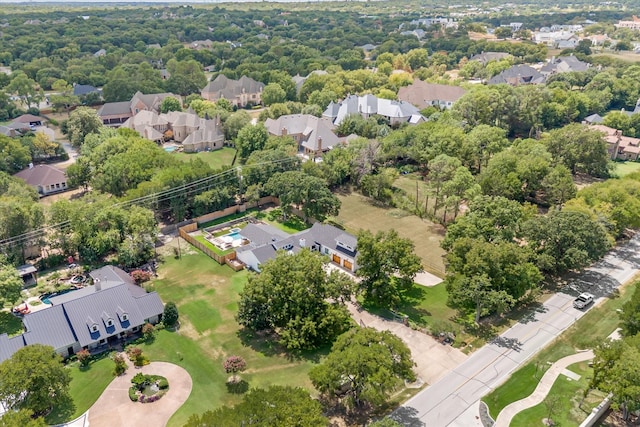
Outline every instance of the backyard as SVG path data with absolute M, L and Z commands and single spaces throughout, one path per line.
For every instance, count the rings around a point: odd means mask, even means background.
M 361 229 L 367 229 L 374 233 L 381 231 L 396 230 L 400 236 L 411 239 L 415 245 L 415 253 L 421 258 L 424 269 L 443 278 L 445 269 L 443 258 L 444 250 L 440 247 L 440 243 L 444 236 L 444 228 L 440 226 L 399 209 L 378 206 L 370 199 L 357 193 L 353 192 L 349 194 L 338 194 L 341 203 L 340 214 L 334 219 L 348 231 L 355 234 Z
M 640 171 L 640 162 L 625 161 L 627 162 L 615 162 L 614 165 L 613 175 L 621 178 L 632 173 Z
M 209 165 L 212 169 L 217 170 L 225 166 L 231 166 L 236 152 L 234 148 L 224 147 L 220 150 L 197 152 L 199 153 L 193 153 L 175 152 L 174 155 L 180 160 L 187 162 L 192 159 L 199 158 Z

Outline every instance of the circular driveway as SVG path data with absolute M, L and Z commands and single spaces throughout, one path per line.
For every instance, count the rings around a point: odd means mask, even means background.
M 192 380 L 188 372 L 181 367 L 170 363 L 162 362 L 153 362 L 141 368 L 136 368 L 132 366 L 125 355 L 128 365 L 127 372 L 113 380 L 89 410 L 88 415 L 90 427 L 135 426 L 165 426 L 170 418 L 182 405 L 190 395 L 192 388 Z M 170 387 L 166 395 L 156 402 L 146 403 L 133 402 L 129 399 L 128 392 L 133 376 L 140 372 L 147 374 L 160 375 L 166 377 Z

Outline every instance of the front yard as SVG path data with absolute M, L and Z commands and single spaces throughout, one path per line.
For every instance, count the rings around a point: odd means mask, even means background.
M 236 153 L 235 149 L 227 147 L 223 147 L 221 150 L 205 151 L 197 153 L 190 153 L 178 152 L 172 153 L 180 160 L 186 162 L 197 158 L 202 160 L 209 165 L 212 169 L 217 170 L 225 166 L 231 166 Z

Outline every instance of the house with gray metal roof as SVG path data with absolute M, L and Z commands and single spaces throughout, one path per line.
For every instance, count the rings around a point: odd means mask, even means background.
M 297 253 L 305 249 L 321 253 L 329 258 L 332 263 L 350 272 L 355 272 L 357 266 L 356 262 L 357 252 L 357 241 L 356 237 L 332 225 L 316 223 L 309 229 L 301 231 L 292 235 L 288 235 L 269 225 L 263 224 L 258 225 L 252 224 L 248 225 L 239 233 L 251 243 L 236 249 L 236 258 L 252 270 L 259 272 L 260 266 L 277 255 L 278 251 L 283 251 L 291 253 Z
M 157 323 L 160 319 L 164 309 L 161 299 L 155 292 L 148 293 L 142 288 L 136 285 L 127 273 L 114 266 L 106 266 L 88 273 L 93 280 L 93 285 L 57 296 L 49 297 L 51 306 L 24 316 L 23 321 L 25 332 L 19 336 L 10 338 L 5 334 L 0 336 L 0 362 L 8 358 L 21 347 L 33 344 L 51 345 L 59 355 L 69 357 L 82 349 L 97 350 L 139 331 L 145 323 Z
M 408 123 L 415 124 L 425 120 L 424 119 L 417 107 L 408 102 L 402 101 L 391 100 L 379 98 L 370 94 L 360 96 L 352 95 L 337 103 L 331 102 L 323 113 L 323 117 L 330 119 L 334 125 L 338 126 L 348 115 L 358 114 L 366 119 L 377 114 L 389 120 L 389 125 L 397 125 L 403 123 Z
M 545 82 L 545 76 L 530 66 L 523 64 L 515 65 L 503 71 L 489 80 L 487 84 L 508 84 L 514 86 L 526 84 L 541 84 Z

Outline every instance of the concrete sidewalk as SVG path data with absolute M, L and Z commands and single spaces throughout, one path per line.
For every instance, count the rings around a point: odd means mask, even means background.
M 544 374 L 533 393 L 527 397 L 518 401 L 512 403 L 504 408 L 497 417 L 494 427 L 508 427 L 515 415 L 542 402 L 549 392 L 556 380 L 568 366 L 580 362 L 590 360 L 594 358 L 594 353 L 590 350 L 578 353 L 563 358 L 554 363 Z

